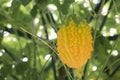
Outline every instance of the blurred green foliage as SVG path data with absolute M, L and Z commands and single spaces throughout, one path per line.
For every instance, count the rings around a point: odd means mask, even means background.
M 120 32 L 120 9 L 119 11 L 120 5 L 120 1 L 118 0 L 0 0 L 0 80 L 119 80 L 120 78 L 119 73 L 120 75 L 120 38 L 119 40 Z M 91 28 L 91 32 L 93 36 L 93 43 L 94 51 L 92 52 L 91 59 L 86 64 L 83 68 L 83 75 L 79 76 L 75 73 L 75 69 L 71 69 L 67 67 L 63 66 L 63 65 L 60 61 L 60 60 L 56 54 L 57 53 L 56 48 L 57 31 L 59 30 L 60 26 L 64 21 L 66 19 L 72 18 L 71 17 L 75 19 L 84 21 L 84 20 L 89 24 Z

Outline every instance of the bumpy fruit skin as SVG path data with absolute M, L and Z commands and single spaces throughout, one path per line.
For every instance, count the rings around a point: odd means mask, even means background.
M 93 52 L 92 43 L 92 38 L 90 28 L 87 24 L 83 22 L 84 23 L 75 24 L 73 20 L 70 20 L 69 24 L 66 26 L 67 25 L 62 25 L 60 29 L 57 34 L 58 38 L 57 39 L 57 46 L 58 54 L 62 62 L 68 66 L 68 67 L 73 68 L 78 68 L 80 69 L 87 61 L 90 58 L 91 54 L 92 50 Z

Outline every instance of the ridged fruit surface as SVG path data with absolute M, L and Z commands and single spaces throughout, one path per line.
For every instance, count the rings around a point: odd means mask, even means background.
M 84 22 L 78 23 L 80 24 L 75 24 L 74 21 L 70 20 L 70 23 L 69 21 L 67 26 L 63 24 L 57 34 L 58 38 L 57 39 L 57 46 L 58 54 L 62 62 L 68 66 L 68 67 L 73 68 L 81 68 L 87 61 L 90 58 L 91 54 L 92 50 L 93 52 L 92 43 L 92 37 L 90 27 Z

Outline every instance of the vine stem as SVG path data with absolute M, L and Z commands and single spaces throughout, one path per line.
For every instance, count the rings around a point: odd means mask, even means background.
M 45 41 L 41 39 L 37 36 L 31 33 L 22 27 L 20 27 L 20 29 L 26 32 L 34 37 L 36 37 L 43 43 L 47 46 L 52 50 L 53 50 L 54 53 L 57 53 L 56 49 L 55 49 L 51 46 Z
M 65 64 L 63 64 L 64 67 L 67 74 L 69 80 L 74 80 L 71 75 Z

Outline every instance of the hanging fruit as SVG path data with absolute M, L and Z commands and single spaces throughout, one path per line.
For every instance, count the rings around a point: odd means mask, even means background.
M 77 24 L 72 20 L 71 19 L 69 23 L 68 21 L 68 25 L 64 24 L 61 27 L 57 34 L 58 36 L 57 41 L 57 45 L 58 55 L 63 63 L 67 65 L 68 67 L 73 68 L 80 68 L 87 62 L 91 55 L 92 50 L 93 52 L 92 43 L 92 37 L 91 33 L 90 28 L 85 22 L 80 22 L 82 23 Z

